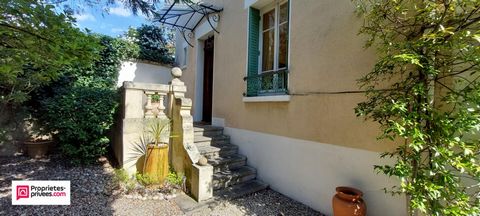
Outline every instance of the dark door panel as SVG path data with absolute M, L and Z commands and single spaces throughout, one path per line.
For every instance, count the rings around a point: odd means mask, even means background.
M 203 91 L 203 108 L 202 121 L 210 123 L 212 116 L 212 111 L 213 77 L 213 64 L 214 58 L 213 60 L 214 54 L 214 39 L 215 38 L 211 37 L 204 41 L 204 68 Z

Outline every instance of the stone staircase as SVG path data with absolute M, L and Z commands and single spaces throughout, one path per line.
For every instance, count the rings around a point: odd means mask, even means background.
M 256 179 L 256 169 L 245 164 L 247 159 L 245 156 L 238 154 L 238 146 L 230 144 L 230 137 L 223 134 L 223 128 L 209 125 L 194 124 L 194 142 L 197 146 L 200 153 L 208 159 L 208 163 L 214 167 L 213 183 L 214 193 L 214 197 L 234 198 L 246 195 L 266 189 L 268 185 Z

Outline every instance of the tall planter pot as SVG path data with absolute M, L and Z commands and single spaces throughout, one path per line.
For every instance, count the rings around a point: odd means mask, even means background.
M 153 145 L 152 144 L 147 146 L 147 152 L 145 160 L 144 174 L 146 174 L 157 184 L 162 184 L 167 176 L 169 172 L 168 163 L 168 149 L 169 149 L 167 144 Z
M 334 216 L 366 216 L 366 204 L 362 198 L 363 194 L 360 190 L 354 188 L 348 187 L 337 187 L 336 190 L 337 193 L 333 196 L 332 203 L 333 208 Z

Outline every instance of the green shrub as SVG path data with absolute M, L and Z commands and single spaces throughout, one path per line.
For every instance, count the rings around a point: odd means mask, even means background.
M 155 183 L 157 181 L 150 176 L 151 175 L 138 173 L 137 172 L 136 176 L 135 176 L 137 181 L 141 184 L 145 186 L 151 185 Z
M 100 88 L 108 88 L 112 89 L 116 87 L 119 71 L 121 67 L 121 61 L 129 58 L 132 56 L 138 55 L 138 45 L 129 42 L 119 38 L 114 38 L 103 35 L 93 35 L 98 39 L 100 44 L 103 48 L 100 53 L 100 57 L 88 67 L 83 67 L 71 68 L 68 74 L 72 79 L 76 86 L 84 86 Z
M 381 145 L 391 144 L 387 152 L 381 154 L 381 158 L 388 158 L 388 163 L 374 166 L 375 170 L 397 180 L 398 184 L 385 190 L 394 195 L 404 195 L 407 201 L 408 215 L 446 215 L 465 216 L 480 215 L 480 140 L 478 136 L 480 123 L 480 24 L 480 1 L 396 1 L 374 0 L 353 0 L 364 20 L 360 31 L 367 39 L 367 47 L 376 48 L 378 58 L 371 71 L 359 79 L 359 84 L 365 91 L 365 101 L 358 104 L 356 114 L 378 123 L 381 132 L 378 139 L 389 140 Z
M 119 101 L 116 92 L 116 83 L 121 63 L 129 54 L 131 47 L 123 40 L 101 35 L 90 35 L 97 39 L 102 48 L 99 52 L 99 58 L 91 62 L 89 66 L 73 66 L 64 68 L 63 76 L 54 82 L 31 93 L 33 98 L 29 103 L 34 117 L 40 120 L 40 124 L 44 126 L 50 131 L 56 134 L 55 137 L 59 144 L 61 152 L 67 157 L 71 158 L 73 163 L 93 163 L 97 157 L 106 153 L 110 141 L 106 135 L 113 123 L 116 109 Z
M 128 41 L 134 42 L 138 46 L 139 50 L 135 52 L 129 52 L 136 55 L 131 55 L 131 58 L 136 58 L 149 61 L 170 65 L 174 63 L 174 54 L 175 50 L 174 41 L 174 35 L 172 30 L 166 28 L 162 28 L 154 25 L 143 25 L 136 28 L 130 28 L 124 36 Z
M 50 83 L 63 75 L 63 68 L 75 65 L 89 65 L 94 59 L 98 58 L 99 45 L 96 39 L 86 34 L 74 26 L 74 18 L 69 14 L 60 12 L 52 5 L 43 3 L 43 1 L 17 0 L 15 1 L 0 1 L 0 39 L 0 106 L 20 106 L 30 98 L 29 93 L 34 90 Z
M 179 186 L 182 186 L 183 182 L 183 177 L 185 177 L 181 174 L 177 174 L 174 170 L 170 171 L 166 178 L 166 181 L 171 184 Z
M 123 182 L 125 182 L 129 180 L 130 179 L 128 174 L 125 169 L 121 168 L 123 169 L 114 169 L 114 172 L 115 176 L 114 176 L 116 181 Z
M 178 174 L 172 170 L 171 170 L 165 179 L 165 183 L 168 183 L 172 185 L 178 186 L 182 186 L 183 182 L 183 178 L 184 176 L 180 174 Z M 147 174 L 142 174 L 137 172 L 137 174 L 135 175 L 137 182 L 145 186 L 148 186 L 153 184 L 157 181 Z
M 52 97 L 46 99 L 41 102 L 42 108 L 42 116 L 39 117 L 43 120 L 45 126 L 51 130 L 56 132 L 55 137 L 59 142 L 60 149 L 65 156 L 70 158 L 73 163 L 91 163 L 95 161 L 97 157 L 105 154 L 109 143 L 109 139 L 106 135 L 113 123 L 115 110 L 118 105 L 116 92 L 112 90 L 106 89 L 83 87 L 68 88 Z
M 129 176 L 127 171 L 126 170 L 122 168 L 123 169 L 114 169 L 114 181 L 122 187 L 128 192 L 134 189 L 136 185 L 136 181 L 135 181 Z

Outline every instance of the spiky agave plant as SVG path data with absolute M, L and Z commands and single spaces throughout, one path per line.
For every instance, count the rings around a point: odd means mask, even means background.
M 163 135 L 169 132 L 170 130 L 171 121 L 169 120 L 157 120 L 153 122 L 152 123 L 149 127 L 148 132 L 151 137 L 152 141 L 155 146 L 157 146 L 162 143 L 161 142 L 162 135 Z

